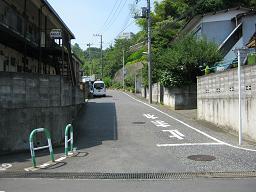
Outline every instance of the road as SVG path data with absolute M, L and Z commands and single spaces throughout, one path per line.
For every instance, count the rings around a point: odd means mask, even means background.
M 111 189 L 112 184 L 118 187 L 127 186 L 134 182 L 135 186 L 148 188 L 152 185 L 152 190 L 158 186 L 162 186 L 164 191 L 172 187 L 178 191 L 186 191 L 191 185 L 196 189 L 207 189 L 208 186 L 215 187 L 229 191 L 241 191 L 243 185 L 248 192 L 256 186 L 256 182 L 255 177 L 247 178 L 247 176 L 255 176 L 254 171 L 256 171 L 256 147 L 249 145 L 241 146 L 237 146 L 237 138 L 220 130 L 185 117 L 169 110 L 165 107 L 153 105 L 149 105 L 144 101 L 125 93 L 110 90 L 107 97 L 103 98 L 97 98 L 89 100 L 80 115 L 77 129 L 75 131 L 77 135 L 76 142 L 77 150 L 78 154 L 76 156 L 62 159 L 54 166 L 45 167 L 32 173 L 45 173 L 45 179 L 40 178 L 23 180 L 22 176 L 17 176 L 19 179 L 12 178 L 0 180 L 0 186 L 5 186 L 4 190 L 9 190 L 13 191 L 11 187 L 19 186 L 23 183 L 30 182 L 34 184 L 42 182 L 49 182 L 49 185 L 58 186 L 65 178 L 67 183 L 72 183 L 72 179 L 64 177 L 62 179 L 61 174 L 70 174 L 69 177 L 80 175 L 74 182 L 83 185 L 90 183 L 91 188 L 98 183 L 100 187 Z M 8 172 L 22 171 L 26 168 L 32 166 L 27 153 L 23 159 L 19 156 L 19 161 L 15 161 L 15 156 L 9 157 L 0 157 L 0 163 L 9 163 L 13 166 L 7 169 Z M 141 182 L 131 179 L 127 179 L 127 183 L 123 179 L 121 183 L 113 180 L 113 177 L 120 178 L 116 173 L 125 174 L 131 174 L 142 173 L 146 175 L 138 178 L 146 181 Z M 109 181 L 94 180 L 91 184 L 89 178 L 83 173 L 110 173 Z M 172 177 L 165 178 L 162 173 L 176 173 L 183 182 Z M 147 173 L 158 174 L 159 178 L 155 178 L 154 182 L 147 181 Z M 46 162 L 48 157 L 44 155 L 38 158 L 39 165 Z M 57 159 L 64 155 L 60 149 L 55 155 Z M 201 173 L 211 173 L 212 177 L 208 178 L 202 177 Z M 52 180 L 46 177 L 53 178 L 56 173 L 58 174 L 58 179 Z M 213 179 L 213 177 L 220 177 L 219 172 L 223 173 L 220 179 Z M 12 181 L 15 181 L 13 186 L 9 185 Z M 2 171 L 3 177 L 4 179 L 4 171 Z M 163 176 L 163 180 L 159 179 Z
M 6 192 L 12 192 L 16 191 L 21 192 L 62 192 L 66 191 L 85 192 L 85 191 L 92 192 L 118 192 L 122 191 L 127 192 L 154 192 L 158 191 L 165 192 L 186 192 L 184 191 L 193 192 L 255 192 L 256 183 L 254 179 L 227 179 L 223 180 L 217 179 L 208 180 L 204 179 L 184 180 L 160 181 L 152 180 L 154 181 L 137 181 L 115 180 L 64 180 L 42 179 L 4 179 L 0 181 L 1 186 L 0 191 L 3 190 Z

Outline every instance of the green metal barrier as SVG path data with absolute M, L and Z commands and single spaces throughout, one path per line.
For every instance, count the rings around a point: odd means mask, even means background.
M 65 155 L 68 156 L 69 148 L 68 144 L 70 141 L 70 151 L 73 151 L 73 142 L 74 144 L 73 139 L 73 126 L 70 124 L 68 124 L 65 129 Z M 70 139 L 68 139 L 68 136 L 70 132 Z
M 43 128 L 40 128 L 33 130 L 30 134 L 29 138 L 30 146 L 31 155 L 32 159 L 33 167 L 37 167 L 36 166 L 35 151 L 38 150 L 49 148 L 50 156 L 52 162 L 54 162 L 54 156 L 51 140 L 50 135 L 50 131 L 49 133 L 48 129 Z M 49 145 L 45 146 L 34 148 L 34 142 L 33 144 L 34 136 L 38 133 L 40 132 L 44 132 L 45 135 L 47 139 L 48 143 L 48 144 Z

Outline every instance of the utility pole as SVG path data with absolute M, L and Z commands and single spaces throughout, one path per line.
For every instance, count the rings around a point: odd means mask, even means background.
M 123 84 L 123 90 L 125 87 L 125 51 L 123 48 L 123 70 L 122 68 L 123 74 L 123 80 L 122 78 L 123 82 L 122 81 Z
M 153 103 L 152 102 L 152 63 L 151 46 L 151 14 L 150 16 L 151 11 L 150 4 L 150 0 L 147 0 L 147 11 L 148 27 L 148 78 L 149 94 L 149 104 Z
M 100 42 L 101 56 L 101 77 L 103 80 L 103 56 L 102 43 L 103 43 L 102 40 L 102 34 L 94 34 L 94 36 L 96 36 L 100 37 Z
M 243 140 L 242 137 L 243 127 L 242 110 L 243 95 L 242 88 L 241 71 L 241 66 L 243 63 L 243 59 L 246 57 L 247 53 L 247 48 L 241 48 L 239 49 L 235 49 L 236 54 L 237 52 L 238 60 L 238 71 L 237 69 L 238 75 L 238 105 L 239 112 L 238 116 L 239 134 L 239 145 L 242 145 Z
M 147 7 L 142 7 L 142 16 L 140 16 L 136 15 L 135 18 L 147 18 L 147 22 L 148 26 L 147 28 L 148 36 L 147 41 L 148 45 L 148 49 L 147 53 L 148 57 L 148 82 L 149 96 L 148 100 L 149 104 L 152 104 L 152 59 L 151 42 L 151 17 L 150 12 L 151 14 L 150 0 L 147 0 Z M 136 2 L 137 4 L 139 0 L 136 0 Z
M 92 44 L 90 43 L 89 43 L 86 45 L 90 48 L 88 48 L 89 56 L 89 61 L 91 65 L 90 76 L 92 76 L 93 68 L 93 63 L 91 61 L 91 54 L 90 49 Z

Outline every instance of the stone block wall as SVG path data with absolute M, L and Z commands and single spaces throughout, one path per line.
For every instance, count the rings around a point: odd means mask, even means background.
M 195 109 L 197 106 L 197 90 L 195 85 L 187 86 L 185 86 L 181 88 L 171 88 L 173 89 L 163 87 L 158 83 L 157 83 L 152 86 L 152 98 L 153 102 L 160 103 L 171 107 L 172 108 L 176 110 L 189 109 Z M 143 97 L 147 98 L 149 97 L 148 93 L 148 89 L 142 88 L 141 92 Z
M 208 121 L 222 127 L 228 128 L 238 132 L 239 128 L 239 111 L 238 88 L 238 76 L 237 69 L 233 69 L 231 70 L 212 74 L 204 76 L 198 78 L 197 87 L 197 91 L 198 115 L 197 115 L 199 119 Z M 248 66 L 242 66 L 241 73 L 242 106 L 242 120 L 243 134 L 252 139 L 256 140 L 256 97 L 256 65 Z
M 64 129 L 66 125 L 74 120 L 81 106 L 84 102 L 84 93 L 77 87 L 72 87 L 72 85 L 64 81 L 62 77 L 58 76 L 44 75 L 24 73 L 12 73 L 0 72 L 0 148 L 0 152 L 7 152 L 28 149 L 29 147 L 28 138 L 30 133 L 33 129 L 43 127 L 50 130 L 52 137 L 52 142 L 55 144 L 59 144 L 63 142 L 64 136 Z M 38 146 L 46 143 L 45 139 L 42 135 L 38 135 L 37 138 Z

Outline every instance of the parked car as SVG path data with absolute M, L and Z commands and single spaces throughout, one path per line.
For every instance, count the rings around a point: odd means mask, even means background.
M 106 96 L 106 90 L 105 83 L 102 81 L 95 81 L 93 84 L 93 96 Z

